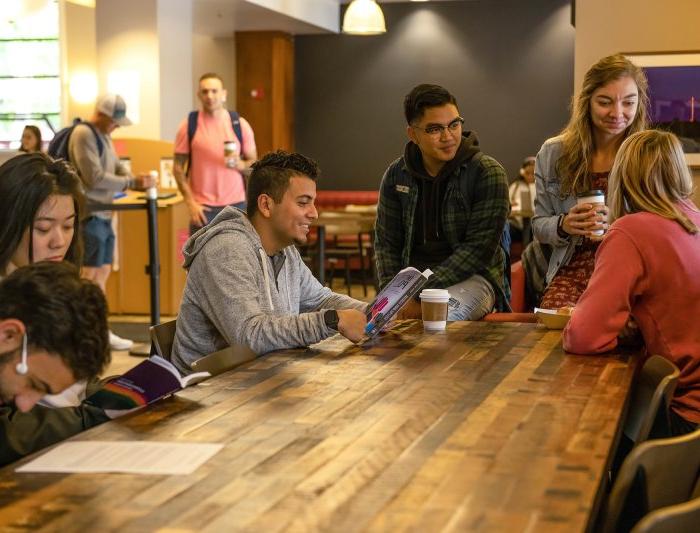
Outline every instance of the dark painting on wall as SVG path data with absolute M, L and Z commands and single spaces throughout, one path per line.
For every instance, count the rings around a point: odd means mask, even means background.
M 649 83 L 650 113 L 650 120 L 654 127 L 671 131 L 680 137 L 686 153 L 700 153 L 700 54 L 670 54 L 656 55 L 629 56 L 635 63 L 643 67 Z

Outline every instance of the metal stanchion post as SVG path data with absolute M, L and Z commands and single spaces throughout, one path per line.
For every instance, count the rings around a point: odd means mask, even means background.
M 160 323 L 160 310 L 159 306 L 160 298 L 159 284 L 160 276 L 160 265 L 158 247 L 157 195 L 157 188 L 148 188 L 146 197 L 148 222 L 149 242 L 149 264 L 146 271 L 150 278 L 150 300 L 151 322 L 152 327 Z
M 158 196 L 157 189 L 153 187 L 146 190 L 146 206 L 148 226 L 149 262 L 145 269 L 150 281 L 150 311 L 151 327 L 160 323 L 160 306 L 159 308 L 160 296 L 159 284 L 160 276 L 160 267 L 158 243 L 157 200 Z M 131 355 L 149 356 L 151 347 L 149 343 L 140 343 L 134 345 L 130 351 Z
M 147 189 L 145 203 L 135 202 L 116 204 L 106 204 L 92 203 L 87 206 L 90 212 L 111 210 L 116 211 L 139 210 L 146 209 L 148 225 L 149 259 L 149 263 L 145 268 L 146 273 L 149 277 L 150 287 L 150 321 L 152 326 L 160 323 L 160 267 L 158 239 L 157 206 L 158 190 L 154 187 Z M 129 353 L 133 355 L 146 356 L 150 355 L 150 343 L 134 344 Z
M 320 224 L 317 228 L 318 254 L 318 269 L 317 278 L 320 284 L 324 286 L 325 282 L 325 226 Z

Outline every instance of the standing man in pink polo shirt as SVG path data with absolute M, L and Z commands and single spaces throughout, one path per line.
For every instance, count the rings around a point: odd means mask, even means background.
M 245 119 L 225 109 L 226 94 L 221 77 L 214 73 L 206 73 L 199 79 L 198 97 L 201 103 L 201 111 L 193 113 L 180 124 L 175 140 L 174 173 L 179 189 L 185 200 L 190 214 L 190 234 L 210 222 L 224 208 L 229 205 L 245 210 L 245 179 L 243 174 L 257 158 L 257 153 L 253 130 Z M 235 141 L 232 154 L 224 155 L 224 144 Z M 234 132 L 240 130 L 240 137 Z M 235 119 L 240 123 L 234 126 Z

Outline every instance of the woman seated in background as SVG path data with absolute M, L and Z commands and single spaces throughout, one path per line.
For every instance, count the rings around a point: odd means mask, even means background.
M 700 422 L 700 328 L 694 323 L 700 314 L 700 213 L 691 200 L 692 181 L 679 140 L 671 133 L 651 130 L 633 134 L 621 145 L 609 179 L 609 219 L 613 223 L 597 252 L 595 270 L 563 334 L 564 349 L 576 353 L 599 353 L 614 349 L 619 335 L 637 327 L 644 340 L 648 354 L 658 354 L 672 361 L 680 370 L 681 374 L 671 407 L 671 429 L 674 435 L 692 432 Z
M 593 270 L 595 253 L 599 239 L 592 232 L 607 229 L 607 207 L 595 207 L 589 203 L 577 205 L 577 196 L 592 190 L 606 190 L 609 173 L 619 146 L 628 135 L 645 129 L 647 124 L 647 82 L 643 71 L 622 55 L 613 55 L 602 59 L 590 68 L 585 76 L 582 89 L 575 101 L 570 122 L 559 136 L 546 141 L 537 156 L 535 169 L 536 183 L 535 215 L 532 222 L 535 239 L 553 247 L 546 276 L 547 285 L 540 306 L 551 309 L 574 306 L 585 288 Z
M 509 198 L 513 214 L 509 218 L 510 232 L 512 241 L 523 241 L 523 219 L 522 215 L 517 213 L 531 213 L 534 211 L 535 189 L 535 177 L 534 173 L 535 163 L 535 157 L 529 156 L 524 159 L 520 169 L 518 177 L 509 185 Z M 525 200 L 528 205 L 522 205 Z
M 23 131 L 21 139 L 21 144 L 19 150 L 21 152 L 25 152 L 29 153 L 34 152 L 42 152 L 42 142 L 41 131 L 37 126 L 31 125 L 26 125 Z
M 79 178 L 64 161 L 56 161 L 42 153 L 28 153 L 13 157 L 0 166 L 0 278 L 23 266 L 40 261 L 68 261 L 80 267 L 82 251 L 79 229 L 84 196 Z M 80 403 L 86 394 L 86 383 L 82 380 L 58 395 L 47 396 L 29 412 L 18 412 L 13 405 L 0 405 L 0 429 L 12 437 L 0 451 L 0 457 L 18 458 L 71 436 L 109 419 L 102 409 Z M 87 385 L 88 395 L 100 385 L 96 380 Z M 74 407 L 55 408 L 69 405 Z

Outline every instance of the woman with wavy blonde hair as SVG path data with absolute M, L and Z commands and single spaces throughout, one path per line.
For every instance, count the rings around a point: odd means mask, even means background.
M 595 190 L 606 191 L 608 176 L 618 148 L 626 137 L 647 127 L 647 82 L 643 71 L 621 54 L 604 57 L 590 68 L 585 76 L 582 89 L 573 102 L 570 121 L 560 135 L 546 141 L 537 156 L 535 169 L 536 183 L 535 215 L 533 219 L 533 233 L 538 241 L 551 245 L 553 249 L 546 277 L 547 287 L 541 303 L 542 307 L 556 308 L 574 305 L 585 288 L 593 270 L 595 251 L 599 240 L 593 232 L 607 229 L 607 208 L 596 209 L 590 204 L 577 205 L 577 196 Z
M 577 353 L 600 353 L 615 348 L 621 333 L 629 331 L 631 325 L 640 332 L 646 345 L 646 353 L 664 356 L 680 369 L 681 373 L 671 406 L 671 433 L 680 434 L 692 431 L 700 425 L 700 329 L 687 321 L 700 315 L 700 211 L 690 199 L 692 183 L 679 140 L 672 133 L 650 130 L 631 135 L 620 147 L 609 180 L 609 200 L 611 228 L 598 249 L 594 271 L 587 288 L 580 298 L 563 336 L 565 349 Z
M 688 202 L 693 190 L 692 179 L 679 141 L 675 135 L 664 131 L 649 130 L 631 136 L 624 142 L 625 150 L 620 152 L 615 162 L 609 181 L 609 223 L 627 214 L 644 211 L 656 214 L 664 218 L 678 222 L 687 232 L 693 234 L 698 233 L 698 228 L 684 211 L 683 206 Z

